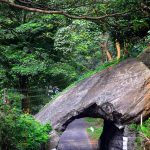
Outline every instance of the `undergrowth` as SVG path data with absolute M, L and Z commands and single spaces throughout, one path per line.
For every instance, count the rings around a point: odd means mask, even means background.
M 141 150 L 146 148 L 147 146 L 150 147 L 150 118 L 149 118 L 144 122 L 143 122 L 142 126 L 138 124 L 132 124 L 130 125 L 130 129 L 134 130 L 137 134 L 136 142 L 137 148 L 137 150 Z

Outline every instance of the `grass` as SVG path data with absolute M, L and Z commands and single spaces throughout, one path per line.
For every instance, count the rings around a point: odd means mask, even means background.
M 92 125 L 97 126 L 103 126 L 103 119 L 98 118 L 94 118 L 88 117 L 86 118 L 85 119 L 85 120 L 88 124 L 92 126 Z
M 90 129 L 91 128 L 87 128 L 87 132 L 91 139 L 94 140 L 98 141 L 102 133 L 103 129 L 102 127 L 97 128 L 99 127 L 93 127 L 94 131 L 93 133 Z
M 103 120 L 99 118 L 85 118 L 85 121 L 88 123 L 89 127 L 87 128 L 87 132 L 91 140 L 93 140 L 98 141 L 98 140 L 102 133 L 103 129 Z M 92 133 L 91 126 L 94 130 Z
M 146 141 L 150 141 L 150 117 L 145 121 L 144 121 L 142 126 L 139 124 L 131 124 L 130 126 L 130 130 L 132 130 L 137 133 L 136 141 L 137 149 L 138 150 L 142 150 L 146 142 Z M 149 145 L 150 147 L 150 144 Z

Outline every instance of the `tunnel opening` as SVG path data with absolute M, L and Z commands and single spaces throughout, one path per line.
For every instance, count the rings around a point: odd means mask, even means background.
M 71 137 L 71 135 L 69 138 L 69 132 L 71 132 L 73 130 L 75 130 L 70 128 L 74 126 L 75 129 L 77 131 L 75 126 L 73 122 L 82 118 L 83 121 L 83 118 L 85 122 L 86 119 L 85 118 L 98 118 L 102 120 L 103 120 L 101 133 L 94 133 L 99 136 L 97 140 L 97 145 L 95 142 L 95 145 L 93 144 L 91 149 L 88 149 L 91 150 L 123 150 L 123 143 L 124 129 L 122 125 L 121 127 L 121 122 L 120 117 L 121 119 L 121 114 L 117 113 L 113 108 L 113 105 L 109 103 L 106 103 L 101 106 L 102 107 L 97 106 L 97 104 L 93 104 L 83 111 L 77 115 L 75 116 L 73 116 L 69 119 L 63 125 L 62 131 L 65 131 L 62 133 L 64 133 L 61 137 L 62 139 L 60 139 L 57 150 L 76 150 L 79 148 L 72 148 L 75 146 L 75 142 L 73 140 L 71 144 L 66 145 L 67 143 L 67 141 L 63 140 L 63 139 L 66 135 L 69 139 L 70 141 Z M 82 133 L 81 133 L 76 132 L 75 135 L 75 137 L 77 133 L 79 134 L 79 136 L 77 140 L 77 146 L 82 146 L 78 149 L 83 150 L 88 150 L 87 146 L 84 147 L 85 142 L 80 139 L 80 136 L 82 136 Z M 94 130 L 94 127 L 91 126 L 91 127 L 84 128 L 85 132 L 88 132 L 87 128 L 89 128 L 89 130 Z M 92 142 L 92 140 L 93 139 L 89 138 L 90 142 Z M 80 127 L 78 124 L 77 128 L 79 129 Z M 96 132 L 100 132 L 98 129 Z M 90 147 L 88 144 L 86 145 L 89 147 Z M 63 144 L 64 141 L 64 146 Z M 66 148 L 69 147 L 68 149 Z M 67 134 L 68 132 L 68 136 Z
M 60 127 L 58 131 L 59 131 L 63 132 L 57 144 L 57 150 L 108 150 L 133 150 L 133 146 L 132 143 L 134 143 L 135 138 L 131 137 L 126 126 L 122 125 L 122 123 L 121 119 L 122 115 L 115 110 L 112 104 L 107 102 L 100 106 L 94 103 L 87 108 L 83 110 L 80 111 L 82 112 L 71 112 L 66 117 L 64 122 Z M 77 120 L 82 120 L 86 118 L 86 117 L 95 118 L 100 118 L 104 120 L 103 123 L 103 129 L 101 135 L 99 135 L 98 143 L 96 148 L 94 149 L 88 144 L 91 142 L 90 139 L 85 138 L 90 141 L 87 143 L 80 138 L 83 135 L 85 135 L 86 129 L 87 126 L 85 124 L 83 125 L 83 122 L 77 121 L 77 126 L 71 125 Z M 72 138 L 76 137 L 77 142 L 76 142 L 70 138 Z M 81 125 L 84 129 L 84 134 L 82 131 L 81 129 Z M 129 140 L 128 136 L 130 136 L 131 140 L 130 141 L 132 142 L 128 142 Z M 77 132 L 77 128 L 78 130 L 80 132 Z M 91 149 L 87 148 L 91 147 Z M 69 144 L 68 142 L 69 139 Z
M 111 122 L 112 122 L 118 126 L 120 126 L 122 124 L 121 120 L 122 114 L 119 113 L 114 109 L 113 104 L 112 104 L 108 102 L 105 103 L 104 103 L 100 106 L 95 103 L 89 105 L 86 109 L 82 110 L 79 112 L 72 112 L 65 118 L 67 118 L 65 122 L 61 127 L 60 129 L 59 127 L 59 130 L 64 131 L 71 122 L 76 119 L 88 117 L 95 118 L 99 118 L 110 121 Z M 74 115 L 75 114 L 77 115 Z
M 58 150 L 98 150 L 99 148 L 99 138 L 102 132 L 103 128 L 103 119 L 95 118 L 85 117 L 87 118 L 84 118 L 76 119 L 69 124 L 66 129 L 61 136 L 59 142 L 57 149 Z
M 87 118 L 79 118 L 81 119 L 76 119 L 69 124 L 66 129 L 63 133 L 61 137 L 58 145 L 57 150 L 101 150 L 123 150 L 123 142 L 124 132 L 124 128 L 118 129 L 120 128 L 116 127 L 112 121 L 100 119 L 102 121 L 98 123 L 102 125 L 101 126 L 97 124 L 97 130 L 95 124 L 92 125 L 93 121 L 92 120 L 91 124 L 86 123 Z M 88 120 L 90 119 L 92 118 L 88 118 Z

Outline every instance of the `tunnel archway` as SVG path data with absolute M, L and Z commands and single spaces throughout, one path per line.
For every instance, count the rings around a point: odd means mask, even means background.
M 128 150 L 130 150 L 129 145 L 133 143 L 132 136 L 130 136 L 128 128 L 128 124 L 134 122 L 138 122 L 140 119 L 140 115 L 142 114 L 144 120 L 150 113 L 150 79 L 150 69 L 141 62 L 134 59 L 129 59 L 112 68 L 107 69 L 97 73 L 90 77 L 82 81 L 78 84 L 62 94 L 51 103 L 46 106 L 34 117 L 42 123 L 46 123 L 51 122 L 53 129 L 58 132 L 60 131 L 64 131 L 70 122 L 77 118 L 89 117 L 93 117 L 102 118 L 105 120 L 104 127 L 105 129 L 101 138 L 103 140 L 108 141 L 107 146 L 109 150 L 126 150 L 128 145 Z M 114 148 L 114 145 L 120 145 L 118 144 L 114 144 L 117 140 L 115 139 L 118 138 L 118 133 L 120 137 L 121 141 L 122 149 L 118 148 Z M 105 130 L 107 132 L 109 128 L 112 128 L 112 130 L 108 131 L 112 133 L 113 137 L 106 138 Z M 131 146 L 131 150 L 133 150 L 133 146 Z M 126 143 L 124 145 L 122 141 Z
M 96 146 L 97 149 L 98 141 L 99 140 L 95 140 L 96 145 L 95 146 L 93 142 L 92 143 L 92 139 L 89 136 L 88 131 L 87 133 L 87 129 L 89 129 L 89 124 L 87 123 L 85 118 L 80 118 L 82 119 L 76 119 L 70 123 L 67 127 L 67 128 L 60 137 L 60 139 L 58 145 L 57 150 L 93 150 L 93 147 Z M 96 148 L 95 150 L 97 150 Z
M 108 150 L 112 149 L 117 150 L 122 150 L 123 148 L 123 142 L 124 132 L 124 128 L 119 129 L 119 128 L 114 125 L 111 121 L 105 120 L 104 121 L 103 129 L 102 133 L 99 137 L 99 140 L 95 141 L 96 142 L 94 146 L 94 144 L 89 145 L 88 141 L 83 141 L 86 139 L 83 139 L 84 135 L 83 131 L 80 130 L 82 129 L 75 129 L 77 128 L 81 128 L 83 124 L 83 121 L 80 121 L 80 119 L 75 119 L 69 124 L 67 128 L 63 133 L 58 144 L 57 150 L 78 150 L 76 149 L 85 150 Z M 80 123 L 81 127 L 77 126 L 75 127 L 76 124 L 78 124 Z M 76 132 L 75 134 L 73 133 Z M 91 147 L 92 145 L 92 149 Z
M 133 143 L 135 143 L 135 139 L 136 137 L 134 133 L 133 132 L 131 133 L 127 125 L 125 126 L 122 125 L 121 121 L 121 117 L 122 115 L 117 113 L 113 107 L 114 106 L 110 103 L 105 103 L 100 107 L 95 104 L 92 105 L 81 113 L 76 116 L 73 116 L 64 123 L 66 124 L 63 124 L 61 130 L 59 128 L 58 133 L 59 131 L 63 132 L 61 134 L 66 131 L 67 128 L 74 120 L 83 118 L 87 117 L 96 118 L 102 118 L 104 121 L 103 127 L 103 131 L 100 137 L 99 138 L 98 145 L 98 149 L 96 150 L 133 150 L 135 146 Z M 57 146 L 58 150 L 66 150 L 62 148 L 59 148 L 59 147 L 59 140 Z M 85 149 L 80 149 L 83 150 L 87 150 Z

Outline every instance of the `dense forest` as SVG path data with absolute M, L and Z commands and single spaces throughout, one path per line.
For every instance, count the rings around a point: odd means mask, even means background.
M 145 49 L 150 46 L 150 0 L 60 0 L 0 0 L 0 99 L 0 150 L 36 150 L 40 149 L 42 144 L 46 142 L 49 138 L 48 133 L 52 130 L 50 124 L 42 125 L 33 119 L 32 115 L 36 114 L 43 106 L 54 98 L 58 94 L 73 83 L 85 78 L 95 71 L 110 66 L 130 57 L 136 57 Z

